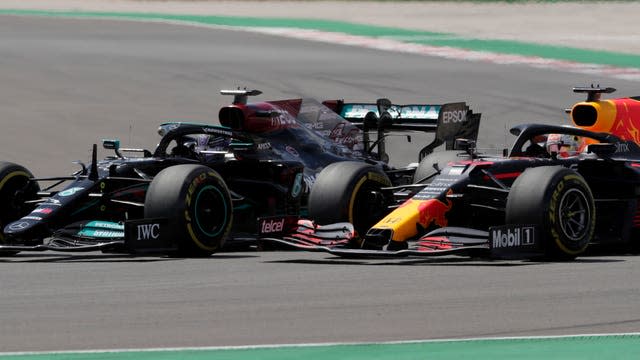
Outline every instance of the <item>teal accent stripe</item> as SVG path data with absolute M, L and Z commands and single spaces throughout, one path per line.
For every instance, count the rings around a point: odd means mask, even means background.
M 184 15 L 145 13 L 98 12 L 72 11 L 20 10 L 0 9 L 0 14 L 17 15 L 60 16 L 70 17 L 105 18 L 178 21 L 209 25 L 216 25 L 240 27 L 258 27 L 273 28 L 277 27 L 310 29 L 378 38 L 388 38 L 410 43 L 434 46 L 445 46 L 480 51 L 527 56 L 533 56 L 582 63 L 608 65 L 619 67 L 640 68 L 640 55 L 603 51 L 503 40 L 490 40 L 465 38 L 451 34 L 425 31 L 418 31 L 388 27 L 364 25 L 338 21 L 279 18 L 269 18 L 214 16 Z
M 149 360 L 174 360 L 183 359 L 198 360 L 202 359 L 233 360 L 255 359 L 270 360 L 314 360 L 335 359 L 368 360 L 376 359 L 383 360 L 434 359 L 448 360 L 469 359 L 514 360 L 543 359 L 548 360 L 561 359 L 592 360 L 613 359 L 636 359 L 640 354 L 640 335 L 630 334 L 628 335 L 525 338 L 486 340 L 437 341 L 377 344 L 314 345 L 267 347 L 192 349 L 178 349 L 139 351 L 110 351 L 17 354 L 0 355 L 1 360 L 121 360 L 126 359 Z

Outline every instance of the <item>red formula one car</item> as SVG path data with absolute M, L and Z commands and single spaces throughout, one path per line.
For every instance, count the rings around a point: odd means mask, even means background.
M 414 175 L 413 185 L 384 188 L 383 194 L 388 208 L 386 216 L 382 217 L 365 232 L 356 233 L 346 224 L 319 226 L 314 224 L 328 224 L 335 220 L 328 211 L 315 219 L 316 223 L 301 222 L 299 227 L 293 226 L 276 241 L 307 250 L 322 251 L 345 256 L 427 256 L 457 254 L 504 258 L 533 258 L 572 259 L 584 253 L 590 243 L 610 247 L 620 245 L 627 249 L 638 249 L 640 241 L 640 96 L 601 100 L 601 94 L 614 92 L 614 88 L 582 87 L 573 91 L 588 94 L 587 100 L 574 105 L 570 111 L 573 126 L 529 124 L 514 127 L 510 132 L 517 137 L 511 148 L 501 157 L 478 155 L 473 142 L 461 140 L 466 150 L 437 152 L 423 158 Z M 326 195 L 327 185 L 336 181 L 329 167 L 319 174 L 310 197 Z M 358 196 L 356 188 L 350 195 Z

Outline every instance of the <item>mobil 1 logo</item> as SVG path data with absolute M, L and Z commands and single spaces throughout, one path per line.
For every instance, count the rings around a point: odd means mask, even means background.
M 500 227 L 492 227 L 490 233 L 490 238 L 493 248 L 520 247 L 518 246 L 534 245 L 535 228 L 532 226 L 504 226 Z
M 530 257 L 533 254 L 537 254 L 540 250 L 537 227 L 533 225 L 503 225 L 489 228 L 489 244 L 492 255 L 497 257 L 520 258 Z

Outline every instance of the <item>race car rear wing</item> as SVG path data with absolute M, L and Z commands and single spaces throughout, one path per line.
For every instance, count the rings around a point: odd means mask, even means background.
M 416 131 L 435 132 L 435 139 L 420 151 L 420 159 L 432 152 L 438 146 L 445 144 L 447 150 L 455 149 L 456 140 L 462 138 L 473 142 L 477 141 L 481 113 L 475 113 L 463 102 L 442 104 L 440 105 L 420 104 L 399 105 L 393 104 L 387 99 L 380 99 L 375 103 L 347 103 L 341 100 L 326 101 L 322 103 L 337 113 L 342 117 L 360 128 L 366 133 L 371 130 L 377 130 L 379 136 L 388 131 Z
M 399 105 L 391 104 L 387 109 L 383 110 L 388 112 L 394 121 L 388 125 L 389 128 L 431 131 L 437 127 L 437 122 L 442 105 L 410 104 L 412 105 Z M 377 104 L 359 103 L 343 103 L 339 112 L 342 117 L 354 123 L 363 123 L 369 112 L 373 112 L 379 118 L 382 116 Z

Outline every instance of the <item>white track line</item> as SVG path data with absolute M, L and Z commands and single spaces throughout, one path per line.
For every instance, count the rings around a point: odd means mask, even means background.
M 155 352 L 164 351 L 168 352 L 179 351 L 207 351 L 230 350 L 270 349 L 279 348 L 327 347 L 338 346 L 386 345 L 420 344 L 439 343 L 450 343 L 485 341 L 504 341 L 537 340 L 576 339 L 585 338 L 640 337 L 640 332 L 634 332 L 630 333 L 617 333 L 585 334 L 568 335 L 546 336 L 541 336 L 499 337 L 487 337 L 452 339 L 409 340 L 395 341 L 369 342 L 340 342 L 318 343 L 284 344 L 275 344 L 231 346 L 187 347 L 148 348 L 140 349 L 109 349 L 87 350 L 51 351 L 15 352 L 0 352 L 0 356 L 40 355 L 47 354 L 53 355 L 58 354 L 126 353 L 127 352 Z

